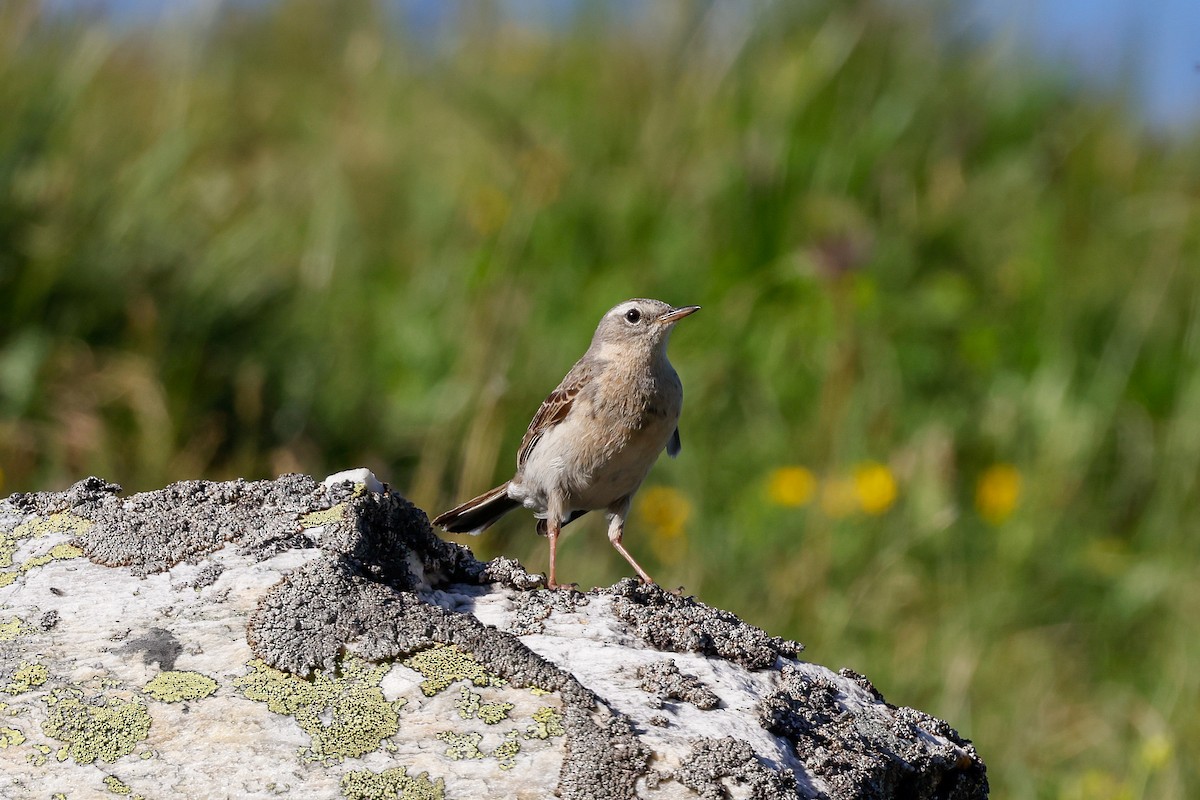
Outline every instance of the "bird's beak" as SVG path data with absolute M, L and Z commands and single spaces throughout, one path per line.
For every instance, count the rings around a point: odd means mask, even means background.
M 661 323 L 673 323 L 699 310 L 701 306 L 687 306 L 676 308 L 659 317 L 657 321 Z

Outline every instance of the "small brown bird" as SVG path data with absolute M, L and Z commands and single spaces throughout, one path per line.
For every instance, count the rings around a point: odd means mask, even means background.
M 632 498 L 664 448 L 673 458 L 682 449 L 678 428 L 683 396 L 681 381 L 665 354 L 670 332 L 679 320 L 699 310 L 699 306 L 674 307 L 653 299 L 631 299 L 616 306 L 603 316 L 589 348 L 534 415 L 517 453 L 517 472 L 511 480 L 434 518 L 433 523 L 450 532 L 479 534 L 518 505 L 531 509 L 538 519 L 537 532 L 548 536 L 550 552 L 548 586 L 556 589 L 556 547 L 561 528 L 590 510 L 606 509 L 610 542 L 648 584 L 652 579 L 623 546 L 622 535 Z

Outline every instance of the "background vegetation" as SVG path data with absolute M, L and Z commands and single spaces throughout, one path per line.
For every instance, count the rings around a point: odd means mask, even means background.
M 982 45 L 938 36 L 939 16 L 904 3 L 818 1 L 765 5 L 760 15 L 731 18 L 701 3 L 659 4 L 633 27 L 596 4 L 553 35 L 500 20 L 481 2 L 437 43 L 367 3 L 263 3 L 147 29 L 42 13 L 32 1 L 0 4 L 0 492 L 62 487 L 92 472 L 140 491 L 183 478 L 263 477 L 366 465 L 431 512 L 505 479 L 528 417 L 584 348 L 601 313 L 631 295 L 705 306 L 676 330 L 671 353 L 687 388 L 682 457 L 654 469 L 627 541 L 657 579 L 808 644 L 813 661 L 868 673 L 889 699 L 946 717 L 987 759 L 996 798 L 1187 798 L 1200 791 L 1200 621 L 1200 377 L 1199 140 L 1159 142 L 1140 132 L 1119 99 L 1083 95 L 1052 76 L 997 59 Z M 565 541 L 561 574 L 588 586 L 629 573 L 590 518 Z M 516 516 L 471 545 L 483 557 L 509 552 L 544 570 L 546 557 L 527 517 Z

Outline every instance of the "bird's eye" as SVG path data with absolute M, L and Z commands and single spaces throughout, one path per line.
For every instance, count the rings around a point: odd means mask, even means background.
M 639 322 L 641 318 L 641 312 L 637 309 L 630 309 L 624 316 L 627 321 L 632 324 L 635 324 Z

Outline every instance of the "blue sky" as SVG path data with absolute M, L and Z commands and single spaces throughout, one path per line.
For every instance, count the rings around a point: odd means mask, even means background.
M 966 0 L 964 16 L 1018 57 L 1026 51 L 1052 63 L 1065 65 L 1083 79 L 1094 83 L 1124 85 L 1131 91 L 1148 121 L 1158 127 L 1193 127 L 1200 123 L 1200 0 Z
M 1020 60 L 1030 54 L 1066 68 L 1085 82 L 1128 87 L 1148 123 L 1155 128 L 1176 129 L 1200 127 L 1200 0 L 939 0 L 961 16 L 961 24 L 974 35 L 994 41 Z M 104 8 L 121 22 L 158 20 L 169 7 L 176 14 L 182 6 L 209 7 L 220 0 L 45 0 L 48 7 L 68 13 L 75 8 Z M 504 12 L 525 21 L 542 21 L 552 28 L 566 21 L 579 0 L 497 0 Z M 418 27 L 436 26 L 438 20 L 469 0 L 385 0 Z M 607 0 L 614 6 L 627 9 L 637 8 L 637 0 Z M 717 0 L 753 8 L 764 0 Z M 233 0 L 244 3 L 262 2 L 266 0 Z M 927 2 L 931 0 L 902 0 L 906 2 Z

